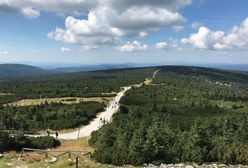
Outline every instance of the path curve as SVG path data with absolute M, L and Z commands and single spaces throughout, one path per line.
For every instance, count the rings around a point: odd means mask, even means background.
M 99 113 L 94 120 L 93 120 L 87 125 L 77 130 L 72 132 L 59 134 L 59 139 L 66 140 L 71 140 L 80 138 L 85 137 L 89 137 L 93 131 L 95 131 L 99 129 L 103 124 L 103 122 L 101 121 L 105 120 L 106 122 L 110 122 L 112 118 L 113 114 L 117 112 L 120 106 L 119 102 L 121 98 L 125 95 L 126 91 L 130 90 L 133 87 L 140 87 L 144 84 L 146 85 L 150 85 L 157 74 L 160 70 L 160 68 L 153 72 L 152 79 L 146 79 L 146 81 L 142 82 L 142 83 L 130 86 L 122 87 L 121 90 L 112 101 L 110 101 L 105 110 L 105 111 Z M 28 136 L 33 137 L 37 137 L 46 136 L 46 134 L 41 134 L 39 135 L 25 135 Z M 51 134 L 50 136 L 56 137 L 55 134 Z M 150 82 L 145 82 L 148 80 Z
M 105 110 L 105 111 L 99 113 L 94 120 L 93 120 L 87 125 L 77 130 L 72 132 L 59 134 L 59 139 L 68 140 L 76 139 L 84 137 L 89 137 L 93 131 L 95 131 L 99 129 L 103 124 L 103 122 L 101 121 L 105 120 L 106 122 L 110 122 L 112 118 L 113 114 L 117 112 L 120 106 L 119 103 L 120 99 L 124 96 L 125 92 L 132 88 L 129 86 L 127 87 L 123 87 L 121 90 L 112 101 L 110 101 Z M 45 134 L 41 134 L 39 135 L 25 135 L 28 136 L 33 137 L 37 137 L 46 136 Z M 51 136 L 55 137 L 55 134 L 51 134 Z

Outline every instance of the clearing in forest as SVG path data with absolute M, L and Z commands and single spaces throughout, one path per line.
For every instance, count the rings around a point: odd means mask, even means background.
M 91 102 L 106 103 L 113 99 L 111 98 L 113 97 L 92 97 L 88 98 L 74 97 L 64 97 L 60 98 L 52 98 L 34 99 L 25 99 L 10 103 L 4 105 L 13 106 L 18 106 L 16 107 L 23 106 L 28 106 L 39 105 L 47 103 L 49 104 L 52 103 L 72 104 L 77 104 L 83 102 Z

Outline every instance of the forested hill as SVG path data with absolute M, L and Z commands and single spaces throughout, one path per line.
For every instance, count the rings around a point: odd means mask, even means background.
M 225 70 L 221 69 L 211 68 L 200 67 L 188 66 L 164 66 L 160 67 L 157 68 L 160 68 L 160 72 L 168 73 L 173 74 L 173 73 L 179 75 L 190 77 L 203 77 L 214 80 L 226 80 L 230 82 L 248 82 L 248 72 L 240 71 Z
M 85 78 L 85 76 L 89 76 L 92 78 L 106 75 L 110 76 L 116 72 L 121 72 L 121 71 L 125 72 L 131 70 L 130 72 L 134 71 L 138 71 L 140 72 L 144 70 L 144 69 L 159 68 L 163 71 L 170 73 L 175 73 L 179 75 L 198 76 L 204 76 L 219 80 L 230 79 L 237 81 L 244 82 L 248 74 L 247 72 L 242 72 L 227 70 L 216 69 L 212 68 L 208 68 L 188 66 L 170 66 L 150 67 L 128 68 L 125 69 L 122 67 L 119 68 L 115 67 L 113 69 L 103 70 L 99 70 L 93 71 L 89 69 L 90 72 L 86 72 L 83 69 L 82 72 L 65 72 L 54 70 L 49 70 L 40 68 L 33 66 L 21 64 L 0 64 L 0 79 L 9 78 L 28 77 L 32 77 L 32 80 L 56 80 L 65 79 L 69 80 L 80 77 L 80 79 Z M 28 78 L 23 79 L 28 81 Z
M 32 66 L 20 64 L 0 64 L 0 78 L 20 77 L 37 76 L 51 74 L 55 72 L 47 70 Z
M 142 165 L 145 163 L 151 163 L 156 165 L 182 163 L 210 163 L 241 164 L 248 165 L 248 95 L 248 74 L 244 72 L 228 71 L 216 69 L 196 67 L 176 66 L 166 66 L 162 67 L 155 67 L 160 69 L 151 84 L 145 85 L 137 88 L 132 87 L 120 101 L 120 111 L 114 115 L 112 122 L 102 127 L 97 131 L 92 134 L 89 144 L 95 148 L 93 156 L 98 162 L 112 164 L 120 166 L 127 165 Z

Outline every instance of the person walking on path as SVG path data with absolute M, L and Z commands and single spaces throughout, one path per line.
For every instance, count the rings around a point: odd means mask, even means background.
M 50 136 L 50 129 L 48 127 L 47 132 L 47 136 Z
M 56 134 L 56 139 L 58 139 L 58 132 L 56 130 L 55 136 Z

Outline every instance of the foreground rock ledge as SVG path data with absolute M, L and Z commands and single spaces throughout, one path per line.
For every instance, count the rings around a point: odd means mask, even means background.
M 179 164 L 162 164 L 159 166 L 158 166 L 151 164 L 144 164 L 143 167 L 154 168 L 248 168 L 248 165 L 240 165 L 242 164 L 234 165 L 230 165 L 222 164 L 212 163 L 197 165 L 199 164 L 187 164 L 181 163 Z

